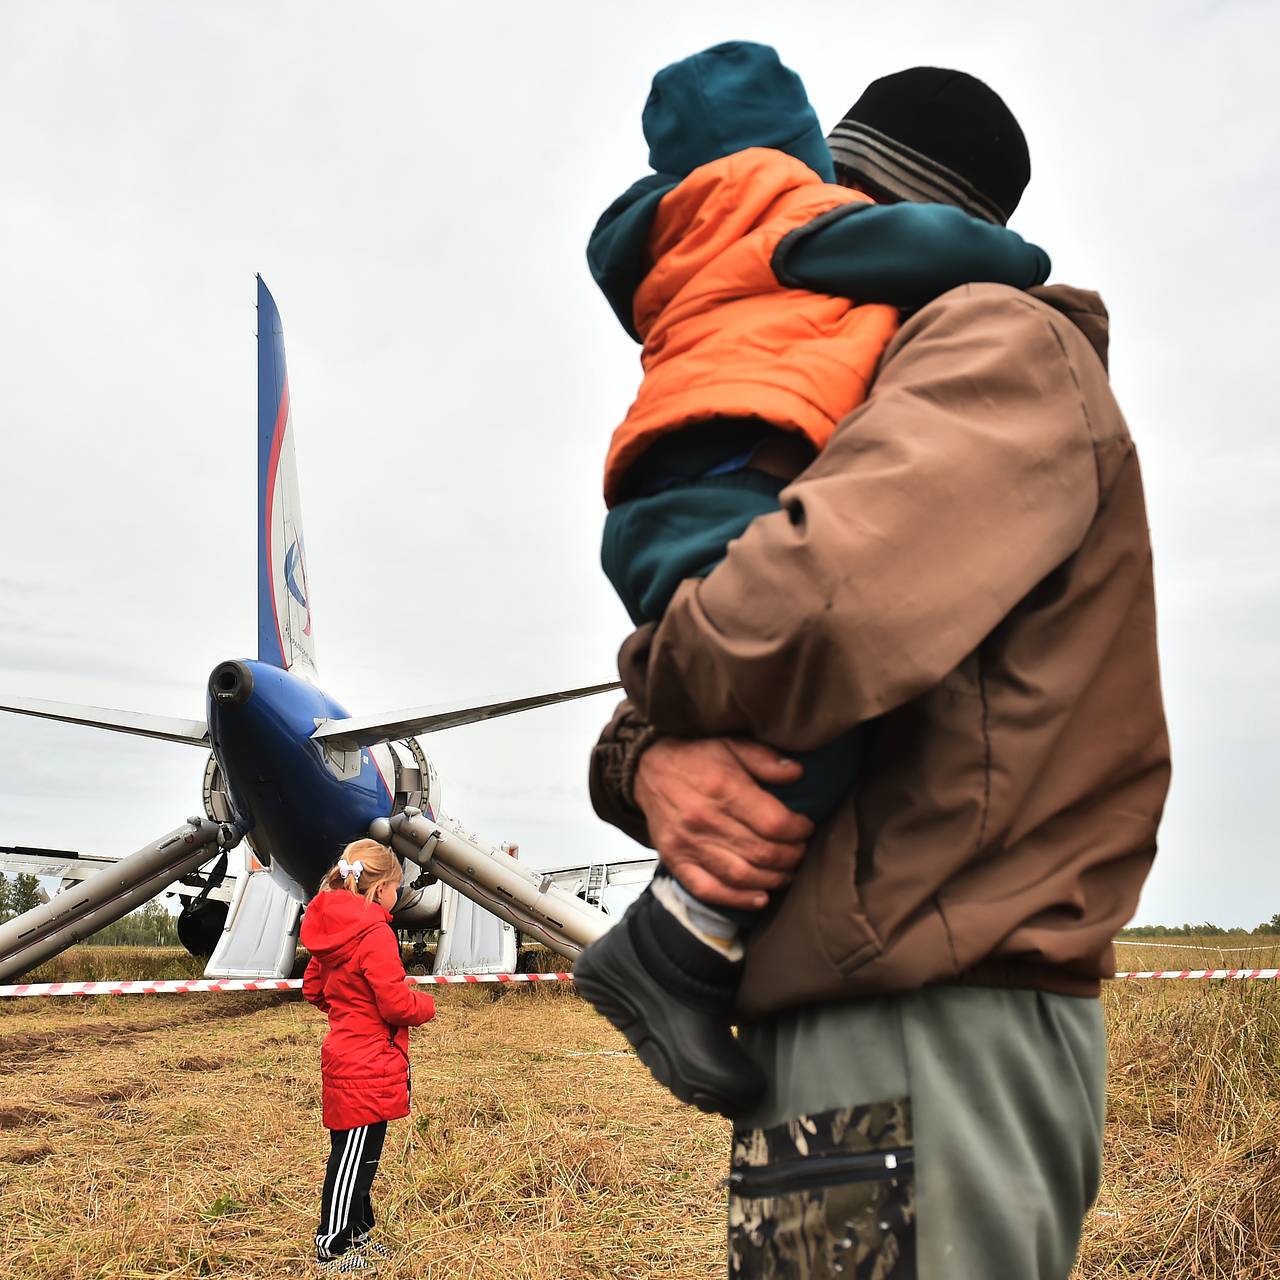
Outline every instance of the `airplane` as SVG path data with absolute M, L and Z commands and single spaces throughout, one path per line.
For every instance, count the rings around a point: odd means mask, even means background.
M 647 855 L 538 873 L 521 863 L 510 846 L 493 847 L 466 832 L 442 812 L 440 779 L 418 736 L 616 690 L 617 681 L 462 706 L 420 707 L 356 718 L 319 686 L 282 323 L 273 296 L 257 277 L 258 333 L 257 657 L 224 660 L 207 681 L 203 721 L 14 697 L 0 697 L 0 710 L 192 746 L 209 752 L 203 780 L 204 813 L 124 859 L 115 860 L 61 851 L 0 847 L 0 869 L 61 875 L 62 885 L 50 901 L 0 926 L 0 980 L 27 971 L 167 889 L 185 896 L 177 930 L 189 952 L 207 957 L 206 977 L 287 977 L 294 966 L 301 913 L 322 876 L 348 842 L 371 832 L 395 848 L 405 867 L 404 888 L 392 916 L 397 929 L 440 929 L 434 972 L 511 972 L 517 963 L 517 930 L 571 958 L 608 927 L 651 876 L 657 860 Z M 229 853 L 244 841 L 244 868 L 227 885 Z

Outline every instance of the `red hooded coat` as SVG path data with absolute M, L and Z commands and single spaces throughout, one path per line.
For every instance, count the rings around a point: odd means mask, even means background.
M 301 942 L 312 953 L 303 980 L 303 996 L 328 1014 L 329 1030 L 322 1048 L 323 1122 L 328 1129 L 343 1130 L 403 1117 L 409 1114 L 408 1027 L 423 1024 L 435 1016 L 434 998 L 405 985 L 405 972 L 389 911 L 345 888 L 319 893 L 306 909 L 301 928 Z

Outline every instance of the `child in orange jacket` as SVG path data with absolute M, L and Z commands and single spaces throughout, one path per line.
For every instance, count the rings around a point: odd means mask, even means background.
M 433 997 L 408 986 L 397 938 L 391 926 L 391 911 L 398 897 L 402 875 L 400 863 L 388 848 L 367 838 L 348 845 L 304 913 L 300 941 L 312 953 L 303 978 L 303 996 L 328 1015 L 329 1029 L 322 1048 L 323 1122 L 332 1138 L 315 1241 L 321 1271 L 344 1274 L 373 1268 L 370 1256 L 389 1256 L 388 1248 L 369 1239 L 375 1221 L 369 1193 L 378 1165 L 388 1122 L 410 1114 L 409 1028 L 430 1021 L 436 1012 Z
M 781 491 L 825 446 L 838 424 L 864 400 L 882 353 L 898 328 L 899 310 L 916 308 L 958 285 L 985 280 L 1023 288 L 1043 283 L 1049 272 L 1048 255 L 998 224 L 941 204 L 878 204 L 861 191 L 835 185 L 832 157 L 800 81 L 768 46 L 731 41 L 671 65 L 657 74 L 642 117 L 654 173 L 636 183 L 605 212 L 592 234 L 587 256 L 593 275 L 628 333 L 642 344 L 643 381 L 626 418 L 613 434 L 605 469 L 604 569 L 636 625 L 658 623 L 681 582 L 709 574 L 755 518 L 779 511 Z M 583 952 L 574 969 L 579 991 L 626 1035 L 653 1074 L 681 1100 L 734 1116 L 750 1108 L 765 1087 L 759 1068 L 738 1049 L 731 1030 L 745 934 L 756 913 L 730 911 L 701 902 L 662 868 L 619 925 Z M 771 788 L 788 807 L 820 823 L 856 782 L 865 736 L 858 730 L 799 757 L 805 776 L 787 788 Z

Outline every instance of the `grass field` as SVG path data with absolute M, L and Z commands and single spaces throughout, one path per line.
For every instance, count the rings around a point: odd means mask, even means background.
M 307 1005 L 273 995 L 0 1001 L 0 1279 L 131 1280 L 136 1277 L 283 1277 L 309 1275 L 308 1248 L 328 1141 L 320 1125 L 317 1061 L 325 1020 Z M 438 993 L 440 1016 L 414 1039 L 415 1114 L 391 1128 L 375 1195 L 387 1237 L 402 1247 L 398 1261 L 378 1274 L 420 1280 L 541 1280 L 661 1277 L 695 1280 L 722 1275 L 722 1205 L 727 1123 L 677 1106 L 654 1084 L 614 1033 L 564 988 L 450 989 Z M 1104 1188 L 1088 1224 L 1077 1277 L 1226 1278 L 1257 1280 L 1280 1275 L 1280 991 L 1273 982 L 1217 984 L 1143 982 L 1111 985 L 1104 997 L 1111 1034 L 1112 1065 Z M 1280 947 L 1226 953 L 1121 946 L 1121 968 L 1275 966 Z M 111 955 L 84 950 L 39 977 L 179 976 L 179 958 Z M 1222 938 L 1214 946 L 1245 946 L 1251 940 Z

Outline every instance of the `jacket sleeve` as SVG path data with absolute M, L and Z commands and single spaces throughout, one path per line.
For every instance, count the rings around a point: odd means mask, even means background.
M 405 983 L 405 972 L 394 932 L 389 928 L 372 929 L 364 939 L 361 952 L 361 970 L 372 991 L 380 1015 L 384 1021 L 393 1026 L 417 1026 L 431 1020 L 435 1014 L 435 1004 L 431 995 L 414 990 Z
M 678 184 L 678 179 L 663 174 L 651 174 L 635 183 L 607 209 L 596 224 L 589 241 L 587 254 L 589 269 L 622 326 L 635 341 L 641 341 L 635 327 L 633 309 L 635 292 L 649 269 L 648 254 L 649 234 L 661 199 Z
M 746 734 L 786 751 L 808 751 L 928 690 L 958 666 L 1031 589 L 1079 548 L 1099 501 L 1093 442 L 1073 359 L 1095 358 L 1084 339 L 1053 310 L 1007 288 L 982 285 L 953 291 L 905 323 L 887 351 L 869 397 L 840 427 L 817 461 L 781 494 L 782 511 L 757 518 L 708 578 L 681 584 L 660 624 L 639 629 L 622 647 L 619 669 L 637 716 L 661 733 L 688 736 Z
M 322 974 L 320 961 L 313 955 L 309 960 L 304 972 L 302 988 L 304 999 L 315 1005 L 324 1012 L 328 1012 L 328 1003 L 324 998 L 322 990 Z
M 1052 266 L 1047 253 L 1006 228 L 978 219 L 950 206 L 906 203 L 887 205 L 856 203 L 841 206 L 784 237 L 774 254 L 774 272 L 783 285 L 866 302 L 881 302 L 907 309 L 917 308 L 962 284 L 993 281 L 1023 290 L 1044 283 Z
M 636 804 L 633 790 L 636 767 L 641 755 L 655 736 L 653 729 L 642 721 L 628 700 L 619 705 L 592 752 L 590 764 L 589 789 L 593 807 L 600 818 L 645 846 L 654 847 L 644 815 Z

